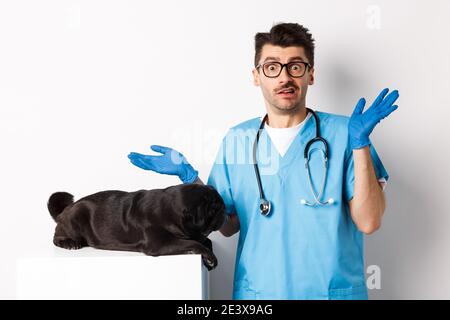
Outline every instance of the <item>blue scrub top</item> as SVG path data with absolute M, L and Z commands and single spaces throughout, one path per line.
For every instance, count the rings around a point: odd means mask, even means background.
M 363 252 L 363 234 L 358 230 L 351 217 L 348 202 L 353 198 L 354 184 L 353 155 L 348 143 L 348 117 L 321 112 L 316 112 L 320 120 L 321 135 L 329 143 L 329 166 L 323 201 L 332 198 L 336 201 L 332 205 L 309 207 L 301 204 L 301 198 L 313 203 L 314 199 L 309 186 L 303 154 L 306 143 L 316 135 L 314 116 L 307 120 L 283 157 L 276 150 L 265 130 L 260 135 L 257 157 L 265 197 L 272 203 L 271 214 L 266 217 L 261 215 L 259 209 L 259 192 L 252 160 L 252 147 L 262 118 L 255 118 L 244 122 L 230 129 L 223 140 L 208 180 L 208 185 L 215 187 L 224 200 L 228 214 L 237 213 L 240 221 L 240 230 L 235 265 L 233 299 L 367 299 Z M 311 153 L 310 170 L 316 194 L 320 192 L 324 171 L 322 155 L 316 150 Z M 370 150 L 377 178 L 384 177 L 387 181 L 389 177 L 372 144 Z M 323 147 L 321 143 L 314 143 L 311 149 Z

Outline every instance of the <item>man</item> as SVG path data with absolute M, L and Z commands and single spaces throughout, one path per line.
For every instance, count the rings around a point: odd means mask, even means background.
M 236 258 L 233 299 L 367 299 L 363 253 L 363 234 L 371 234 L 379 228 L 385 208 L 383 185 L 388 179 L 388 175 L 369 139 L 370 134 L 377 123 L 397 108 L 394 104 L 399 95 L 395 89 L 387 96 L 388 88 L 382 91 L 371 106 L 363 113 L 365 102 L 363 98 L 359 100 L 350 118 L 316 111 L 319 123 L 305 105 L 308 86 L 314 84 L 314 41 L 308 29 L 294 23 L 281 23 L 273 26 L 269 33 L 258 33 L 255 37 L 255 52 L 254 85 L 261 87 L 268 117 L 261 124 L 262 118 L 251 119 L 231 128 L 225 137 L 207 182 L 216 188 L 224 200 L 229 218 L 219 231 L 227 237 L 240 231 Z M 184 183 L 199 182 L 197 172 L 180 153 L 167 147 L 151 146 L 154 151 L 161 152 L 164 156 L 150 156 L 132 153 L 128 156 L 133 164 L 145 169 L 179 176 Z M 325 167 L 321 156 L 326 150 L 325 144 L 318 141 L 314 142 L 307 152 L 308 164 L 304 161 L 304 150 L 308 142 L 317 136 L 317 125 L 328 146 L 329 157 Z M 252 156 L 253 152 L 260 172 L 260 189 Z M 270 210 L 264 211 L 260 205 L 262 200 L 270 201 Z M 179 164 L 173 163 L 174 155 L 180 159 Z M 259 131 L 259 143 L 254 145 Z

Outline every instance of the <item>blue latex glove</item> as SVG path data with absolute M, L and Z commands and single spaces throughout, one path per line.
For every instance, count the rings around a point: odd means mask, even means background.
M 175 150 L 167 147 L 156 145 L 152 145 L 150 149 L 163 154 L 158 156 L 138 154 L 140 153 L 131 152 L 128 157 L 133 164 L 138 167 L 147 170 L 151 170 L 161 174 L 176 175 L 180 178 L 183 183 L 192 183 L 198 178 L 198 172 L 190 165 L 182 154 Z
M 399 94 L 397 90 L 392 91 L 389 95 L 385 96 L 390 89 L 384 88 L 370 107 L 362 114 L 366 101 L 362 97 L 358 102 L 350 118 L 348 126 L 348 130 L 350 146 L 352 149 L 359 149 L 371 144 L 369 136 L 374 128 L 380 121 L 398 108 L 398 105 L 393 105 L 399 96 Z

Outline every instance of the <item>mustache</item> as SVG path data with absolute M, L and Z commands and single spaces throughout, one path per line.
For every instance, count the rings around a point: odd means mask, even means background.
M 282 87 L 276 89 L 275 92 L 276 93 L 284 89 L 293 88 L 296 90 L 299 88 L 294 84 L 289 84 L 289 83 L 287 84 Z

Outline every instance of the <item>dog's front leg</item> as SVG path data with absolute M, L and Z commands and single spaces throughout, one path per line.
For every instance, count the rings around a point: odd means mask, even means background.
M 212 245 L 212 241 L 208 238 L 206 236 L 205 241 L 204 239 L 201 243 L 205 246 L 212 251 L 213 249 Z
M 188 239 L 179 239 L 168 233 L 157 231 L 153 231 L 149 234 L 147 234 L 147 240 L 143 252 L 148 255 L 154 256 L 165 255 L 188 254 L 201 254 L 204 263 L 208 270 L 214 269 L 217 265 L 217 258 L 211 250 L 197 241 Z
M 195 240 L 179 239 L 174 238 L 173 240 L 162 247 L 157 249 L 150 249 L 149 253 L 145 254 L 156 255 L 165 255 L 188 254 L 201 254 L 204 263 L 208 270 L 214 269 L 217 265 L 217 259 L 213 252 L 206 247 Z

